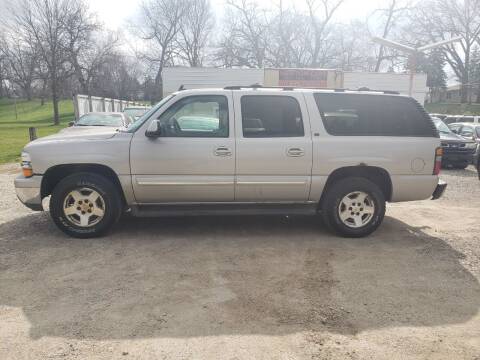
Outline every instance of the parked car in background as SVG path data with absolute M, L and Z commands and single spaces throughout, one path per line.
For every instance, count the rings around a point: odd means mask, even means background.
M 69 124 L 70 127 L 62 130 L 65 131 L 69 131 L 83 129 L 86 127 L 104 127 L 123 128 L 127 128 L 133 121 L 129 116 L 124 113 L 118 112 L 92 112 L 86 114 L 82 116 L 77 120 Z
M 433 117 L 437 118 L 443 121 L 445 118 L 449 116 L 450 115 L 444 114 L 433 113 L 429 114 L 432 118 Z
M 441 120 L 448 125 L 454 123 L 459 123 L 463 122 L 468 123 L 480 123 L 480 116 L 466 115 L 450 115 L 445 118 Z
M 453 123 L 448 126 L 454 133 L 459 135 L 468 140 L 474 141 L 476 144 L 476 150 L 472 160 L 473 165 L 479 168 L 480 164 L 480 123 Z
M 472 162 L 474 154 L 476 153 L 477 143 L 471 140 L 468 140 L 459 135 L 455 134 L 444 122 L 437 118 L 432 118 L 435 125 L 440 135 L 441 143 L 443 150 L 442 167 L 451 167 L 460 169 L 464 169 Z
M 134 122 L 137 120 L 147 112 L 150 108 L 145 106 L 129 106 L 123 110 L 124 113 L 130 117 L 133 121 Z
M 431 119 L 420 104 L 412 98 L 382 92 L 362 91 L 248 87 L 232 86 L 221 89 L 203 89 L 179 91 L 165 98 L 140 119 L 125 130 L 93 131 L 78 135 L 58 134 L 37 139 L 26 146 L 22 154 L 23 173 L 15 181 L 17 195 L 22 202 L 32 209 L 42 210 L 42 199 L 50 196 L 50 213 L 55 224 L 68 235 L 83 238 L 98 236 L 108 231 L 125 211 L 137 216 L 274 214 L 281 215 L 321 215 L 326 226 L 342 236 L 359 237 L 373 233 L 383 221 L 387 203 L 440 198 L 448 185 L 439 179 L 442 151 L 438 133 Z

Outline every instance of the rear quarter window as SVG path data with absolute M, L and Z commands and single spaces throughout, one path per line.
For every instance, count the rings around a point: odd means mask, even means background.
M 431 119 L 419 103 L 413 99 L 405 97 L 358 94 L 316 93 L 314 96 L 326 130 L 329 134 L 339 136 L 400 136 L 423 137 L 438 137 L 438 133 Z

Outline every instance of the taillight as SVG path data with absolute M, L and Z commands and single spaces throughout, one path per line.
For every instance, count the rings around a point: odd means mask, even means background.
M 434 166 L 433 175 L 439 175 L 441 170 L 442 159 L 443 153 L 443 149 L 441 148 L 437 148 L 435 151 L 435 161 Z

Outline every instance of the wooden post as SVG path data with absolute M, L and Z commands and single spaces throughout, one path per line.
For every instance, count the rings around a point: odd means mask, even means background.
M 34 127 L 30 127 L 28 128 L 29 132 L 29 137 L 31 142 L 32 141 L 36 139 L 37 139 L 37 137 L 36 128 Z

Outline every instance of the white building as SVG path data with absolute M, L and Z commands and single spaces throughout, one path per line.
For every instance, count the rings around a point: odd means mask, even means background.
M 381 90 L 396 91 L 402 94 L 408 94 L 410 78 L 409 74 L 361 72 L 345 72 L 336 70 L 314 69 L 238 69 L 170 67 L 163 70 L 164 95 L 177 91 L 182 86 L 187 89 L 221 87 L 236 85 L 246 86 L 256 84 L 272 86 L 313 87 L 334 89 L 341 88 L 355 90 L 362 88 L 368 88 L 372 90 Z M 414 78 L 413 97 L 423 105 L 428 91 L 426 84 L 427 78 L 426 74 L 416 74 Z

